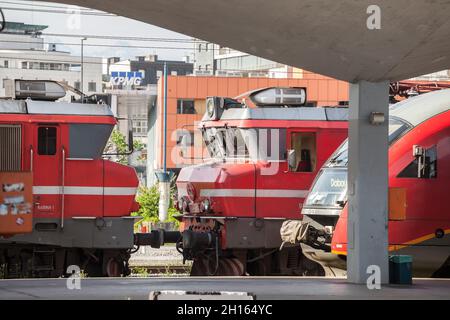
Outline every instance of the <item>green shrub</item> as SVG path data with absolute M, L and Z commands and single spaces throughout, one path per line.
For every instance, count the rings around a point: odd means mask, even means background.
M 133 213 L 133 215 L 142 216 L 144 221 L 148 221 L 154 223 L 159 222 L 159 197 L 160 199 L 159 185 L 155 184 L 154 186 L 148 187 L 141 186 L 138 191 L 138 194 L 136 199 L 140 206 L 140 208 L 138 212 Z M 170 201 L 168 211 L 168 218 L 165 222 L 174 222 L 177 228 L 179 225 L 179 221 L 174 218 L 174 215 L 179 214 L 179 212 L 174 206 L 174 197 L 175 189 L 171 187 L 170 192 Z

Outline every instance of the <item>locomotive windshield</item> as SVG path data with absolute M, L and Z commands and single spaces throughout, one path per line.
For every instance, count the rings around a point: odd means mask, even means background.
M 249 156 L 248 143 L 250 143 L 243 138 L 246 136 L 244 129 L 234 128 L 213 128 L 204 129 L 203 135 L 203 139 L 211 157 L 212 158 L 227 158 L 231 157 L 238 158 L 248 158 Z
M 389 136 L 388 138 L 389 144 L 393 143 L 400 137 L 409 130 L 412 126 L 403 120 L 399 118 L 394 117 L 390 117 L 389 122 L 389 127 L 388 132 Z M 345 140 L 341 145 L 332 155 L 329 159 L 324 166 L 327 167 L 346 167 L 348 162 L 348 140 Z
M 340 208 L 345 204 L 347 189 L 347 170 L 346 170 L 348 162 L 348 140 L 345 140 L 337 150 L 332 155 L 321 170 L 319 172 L 305 201 L 304 207 L 336 208 Z M 390 117 L 389 122 L 389 144 L 393 143 L 400 137 L 413 127 L 401 118 Z
M 320 170 L 313 188 L 309 194 L 305 202 L 304 207 L 312 206 L 329 207 L 340 207 L 345 203 L 347 190 L 347 170 L 340 168 L 329 168 Z
M 273 160 L 285 160 L 285 150 L 286 130 L 275 128 L 247 128 L 225 127 L 211 127 L 203 130 L 203 139 L 207 148 L 211 158 L 240 158 L 258 160 L 256 159 Z

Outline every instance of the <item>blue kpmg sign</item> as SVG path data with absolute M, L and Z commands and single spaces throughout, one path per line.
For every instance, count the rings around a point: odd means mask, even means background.
M 129 72 L 113 71 L 112 73 L 111 71 L 111 76 L 110 81 L 112 85 L 140 85 L 143 77 L 142 72 Z

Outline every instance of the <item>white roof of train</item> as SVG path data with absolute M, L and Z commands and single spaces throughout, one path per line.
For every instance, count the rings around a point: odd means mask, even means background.
M 77 103 L 57 102 L 45 101 L 23 100 L 0 100 L 0 113 L 21 114 L 31 114 L 66 115 L 78 115 L 101 116 L 114 116 L 109 106 L 104 104 L 85 104 Z
M 296 107 L 292 108 L 268 107 L 263 108 L 231 108 L 223 111 L 220 120 L 304 120 L 315 121 L 313 120 L 322 121 L 348 121 L 348 108 L 336 107 Z
M 412 125 L 415 126 L 433 117 L 438 114 L 448 111 L 450 108 L 450 89 L 444 89 L 416 96 L 392 105 L 389 110 L 389 115 L 392 116 L 404 119 Z

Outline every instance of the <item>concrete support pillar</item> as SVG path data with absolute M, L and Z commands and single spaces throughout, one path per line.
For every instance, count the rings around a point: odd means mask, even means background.
M 368 278 L 373 272 L 367 273 L 369 265 L 380 267 L 380 283 L 388 283 L 389 279 L 388 260 L 388 222 L 387 218 L 388 208 L 388 108 L 389 100 L 388 93 L 389 85 L 388 81 L 376 83 L 362 81 L 350 85 L 349 142 L 348 189 L 348 258 L 347 263 L 348 281 L 354 283 L 366 283 Z M 384 114 L 385 122 L 376 123 Z M 374 270 L 372 266 L 369 270 Z

